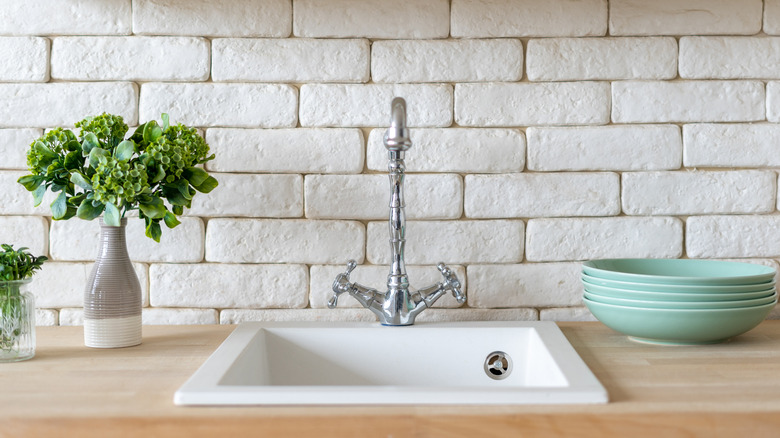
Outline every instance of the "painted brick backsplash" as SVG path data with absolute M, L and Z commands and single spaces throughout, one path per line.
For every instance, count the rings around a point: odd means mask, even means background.
M 528 44 L 527 67 L 528 80 L 535 81 L 605 80 L 636 79 L 673 79 L 677 74 L 677 42 L 672 38 L 551 38 L 530 40 Z
M 154 81 L 203 81 L 209 77 L 209 42 L 203 38 L 185 37 L 152 37 L 130 36 L 128 37 L 65 37 L 53 38 L 51 60 L 51 78 L 56 80 L 77 81 L 137 81 L 141 82 Z M 159 62 L 161 58 L 167 62 Z
M 232 82 L 238 81 L 255 82 L 367 82 L 369 78 L 369 41 L 365 39 L 348 39 L 344 40 L 326 39 L 236 39 L 213 39 L 212 44 L 212 80 Z
M 71 127 L 83 117 L 107 112 L 120 115 L 132 127 L 168 112 L 172 121 L 200 129 L 217 158 L 204 165 L 221 183 L 210 195 L 197 195 L 176 229 L 164 231 L 160 244 L 144 237 L 143 220 L 128 219 L 128 249 L 143 288 L 143 324 L 205 324 L 263 320 L 374 321 L 375 316 L 345 296 L 334 311 L 326 308 L 334 278 L 351 258 L 359 262 L 352 279 L 383 291 L 389 263 L 387 151 L 381 142 L 390 118 L 390 102 L 395 95 L 406 98 L 412 146 L 405 154 L 406 260 L 413 289 L 441 281 L 435 265 L 444 261 L 458 274 L 469 297 L 464 305 L 447 295 L 420 316 L 419 321 L 511 320 L 593 320 L 581 301 L 580 268 L 582 260 L 613 257 L 741 259 L 776 266 L 780 255 L 780 176 L 780 0 L 430 0 L 233 0 L 228 8 L 218 2 L 174 0 L 107 0 L 83 2 L 5 0 L 0 13 L 0 147 L 0 239 L 51 258 L 34 284 L 40 325 L 81 325 L 83 287 L 98 251 L 99 229 L 97 222 L 51 220 L 49 193 L 38 208 L 16 180 L 27 172 L 26 153 L 34 139 L 54 127 Z

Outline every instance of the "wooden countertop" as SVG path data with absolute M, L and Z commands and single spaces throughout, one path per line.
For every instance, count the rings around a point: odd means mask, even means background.
M 725 344 L 691 347 L 664 347 L 636 343 L 598 323 L 559 323 L 563 332 L 609 393 L 611 402 L 604 405 L 509 406 L 308 407 L 174 407 L 173 393 L 233 330 L 234 326 L 146 326 L 142 346 L 113 350 L 84 348 L 81 327 L 38 327 L 37 357 L 30 361 L 0 365 L 0 437 L 187 437 L 210 436 L 426 437 L 441 436 L 472 437 L 562 436 L 569 437 L 638 436 L 672 437 L 676 436 L 741 437 L 780 436 L 780 320 L 766 321 L 752 331 Z

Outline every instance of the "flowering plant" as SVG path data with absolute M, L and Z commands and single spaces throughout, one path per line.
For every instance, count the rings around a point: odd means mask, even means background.
M 213 154 L 209 156 L 209 146 L 196 130 L 182 125 L 170 126 L 168 115 L 162 113 L 162 126 L 153 120 L 140 125 L 128 139 L 123 138 L 129 130 L 122 117 L 104 113 L 98 116 L 86 118 L 75 125 L 80 131 L 78 138 L 71 130 L 59 128 L 50 131 L 32 143 L 27 156 L 27 163 L 31 174 L 20 177 L 18 182 L 33 194 L 35 206 L 39 205 L 47 189 L 59 194 L 51 204 L 52 219 L 65 220 L 75 216 L 89 221 L 103 214 L 105 225 L 117 226 L 128 211 L 136 210 L 145 221 L 147 236 L 159 242 L 162 232 L 160 221 L 172 229 L 180 223 L 178 219 L 185 207 L 189 208 L 193 197 L 197 192 L 208 193 L 218 185 L 217 180 L 198 166 L 214 158 Z

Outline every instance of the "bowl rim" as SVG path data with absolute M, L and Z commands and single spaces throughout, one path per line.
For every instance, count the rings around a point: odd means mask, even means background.
M 582 263 L 583 271 L 589 275 L 607 279 L 641 280 L 648 283 L 702 285 L 735 284 L 752 284 L 766 282 L 768 278 L 774 278 L 777 272 L 775 268 L 753 263 L 711 259 L 649 258 L 610 258 L 589 260 Z M 638 263 L 657 267 L 667 265 L 690 265 L 690 268 L 703 265 L 718 265 L 722 268 L 734 267 L 752 268 L 757 272 L 745 275 L 699 276 L 667 275 L 660 275 L 644 273 L 637 273 L 619 269 L 619 264 Z M 603 264 L 613 264 L 618 266 L 611 268 L 604 267 Z M 603 277 L 595 274 L 607 274 L 607 276 Z
M 698 309 L 698 307 L 656 307 L 653 305 L 662 306 L 679 306 L 685 304 L 706 306 L 699 308 L 703 310 L 714 309 L 742 308 L 747 307 L 757 307 L 763 304 L 756 304 L 740 306 L 735 304 L 761 300 L 762 301 L 772 298 L 774 299 L 770 301 L 778 302 L 778 295 L 776 291 L 773 293 L 764 297 L 742 300 L 716 301 L 667 301 L 637 300 L 633 299 L 612 297 L 601 295 L 596 293 L 585 291 L 582 298 L 587 298 L 586 294 L 591 296 L 602 297 L 611 300 L 615 300 L 628 301 L 628 307 L 638 307 L 632 306 L 630 302 L 645 304 L 651 306 L 641 308 L 649 308 L 672 309 L 678 308 L 687 310 L 694 309 Z M 596 301 L 605 304 L 613 304 L 615 303 L 605 303 Z M 614 304 L 619 306 L 623 306 L 623 304 Z M 709 305 L 716 307 L 705 307 Z
M 583 301 L 587 303 L 594 303 L 600 306 L 607 306 L 612 308 L 654 312 L 689 313 L 707 313 L 714 312 L 718 313 L 744 311 L 757 311 L 765 307 L 774 307 L 778 301 L 777 297 L 773 302 L 762 305 L 731 308 L 701 309 L 682 309 L 646 308 L 631 306 L 617 305 L 598 302 L 583 297 Z
M 753 291 L 743 291 L 730 293 L 723 291 L 719 291 L 715 293 L 699 292 L 693 293 L 662 291 L 628 289 L 618 288 L 582 281 L 583 289 L 591 293 L 603 294 L 608 297 L 610 292 L 617 298 L 621 298 L 621 294 L 632 297 L 636 296 L 651 299 L 664 299 L 668 301 L 670 297 L 674 297 L 673 301 L 709 302 L 726 301 L 739 301 L 766 297 L 776 292 L 777 288 L 775 286 L 765 289 Z M 639 299 L 637 298 L 626 298 L 629 299 Z
M 764 286 L 768 289 L 775 287 L 777 282 L 774 276 L 770 281 L 747 284 L 681 284 L 651 283 L 636 281 L 626 281 L 592 276 L 583 271 L 580 276 L 581 281 L 591 284 L 607 287 L 617 288 L 611 285 L 599 284 L 601 283 L 614 284 L 618 286 L 624 286 L 616 289 L 626 288 L 627 290 L 648 291 L 655 291 L 650 288 L 668 288 L 681 289 L 687 291 L 682 293 L 698 294 L 715 293 L 732 293 L 755 292 L 764 289 L 750 290 L 752 289 Z M 748 288 L 748 290 L 742 291 L 735 291 L 734 288 Z M 637 286 L 649 289 L 627 289 L 630 287 L 637 287 Z M 698 293 L 693 291 L 699 290 Z

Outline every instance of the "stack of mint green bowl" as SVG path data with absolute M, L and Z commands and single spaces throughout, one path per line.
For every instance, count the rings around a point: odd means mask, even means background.
M 775 269 L 757 264 L 708 260 L 674 259 L 607 259 L 583 262 L 582 280 L 584 287 L 584 303 L 594 316 L 605 325 L 638 341 L 663 344 L 680 345 L 709 344 L 722 342 L 751 330 L 767 317 L 777 302 L 775 282 Z

